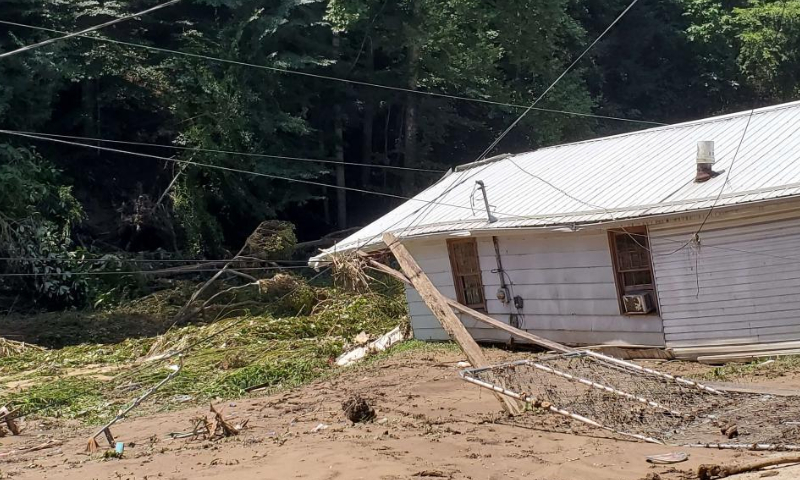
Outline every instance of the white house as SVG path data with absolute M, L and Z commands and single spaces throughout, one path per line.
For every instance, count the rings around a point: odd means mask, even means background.
M 573 345 L 619 344 L 666 346 L 679 356 L 693 356 L 725 346 L 782 348 L 800 340 L 800 101 L 772 107 L 493 158 L 457 167 L 425 191 L 311 260 L 316 263 L 335 251 L 382 249 L 381 233 L 389 231 L 397 235 L 436 285 L 446 295 L 501 320 L 550 339 Z M 415 338 L 436 340 L 448 338 L 416 292 L 408 288 L 407 297 Z M 462 316 L 473 336 L 480 341 L 507 341 L 509 335 Z

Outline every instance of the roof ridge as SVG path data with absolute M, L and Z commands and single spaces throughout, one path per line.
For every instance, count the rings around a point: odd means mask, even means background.
M 524 152 L 513 154 L 506 154 L 502 159 L 500 154 L 495 157 L 493 162 L 477 161 L 460 165 L 456 168 L 460 170 L 464 170 L 478 166 L 485 163 L 492 163 L 499 162 L 508 158 L 521 156 L 540 151 L 566 147 L 621 138 L 629 136 L 641 135 L 647 133 L 664 131 L 695 126 L 699 124 L 708 124 L 736 119 L 736 118 L 750 115 L 750 110 L 742 111 L 673 124 L 639 130 L 578 141 L 547 146 Z M 757 115 L 772 112 L 779 110 L 793 108 L 800 108 L 800 100 L 790 102 L 762 107 L 753 110 L 753 115 Z

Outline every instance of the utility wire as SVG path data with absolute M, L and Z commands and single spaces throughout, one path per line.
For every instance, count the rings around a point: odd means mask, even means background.
M 433 203 L 432 201 L 406 196 L 351 187 L 341 186 L 310 180 L 288 177 L 241 169 L 166 157 L 99 146 L 86 144 L 42 136 L 26 134 L 14 131 L 0 129 L 0 133 L 37 140 L 111 152 L 172 162 L 180 164 L 197 166 L 273 179 L 306 184 L 350 191 L 424 203 Z M 462 209 L 470 210 L 470 207 L 456 204 L 448 204 L 436 202 L 436 204 Z
M 611 116 L 537 107 L 496 101 L 485 99 L 425 91 L 415 90 L 408 88 L 392 86 L 324 75 L 307 72 L 220 58 L 207 55 L 191 53 L 117 40 L 93 36 L 77 35 L 77 37 L 98 41 L 128 46 L 158 52 L 223 63 L 266 70 L 287 74 L 357 85 L 412 94 L 500 106 L 519 109 L 534 110 L 544 112 L 583 117 L 659 126 L 664 126 L 664 123 Z M 1 20 L 0 24 L 8 25 L 58 33 L 66 33 L 58 30 Z
M 639 0 L 633 0 L 611 23 L 570 65 L 538 96 L 530 106 L 526 108 L 523 112 L 509 127 L 505 129 L 497 139 L 478 157 L 478 161 L 482 159 L 498 145 L 516 126 L 530 111 L 535 109 L 535 107 L 544 97 L 547 93 L 551 91 L 560 80 L 597 44 L 624 16 Z
M 53 38 L 19 48 L 15 50 L 0 54 L 0 58 L 4 58 L 55 43 L 59 41 L 75 37 L 82 37 L 89 33 L 138 17 L 142 16 L 177 3 L 181 0 L 171 0 L 140 12 L 122 17 L 72 33 L 62 32 L 57 33 L 67 33 L 64 36 Z
M 130 141 L 113 140 L 93 137 L 89 137 L 43 133 L 39 132 L 20 131 L 17 133 L 22 133 L 64 139 L 68 139 L 97 142 L 126 145 L 149 147 L 187 151 L 224 154 L 260 158 L 267 158 L 303 162 L 334 164 L 369 168 L 402 170 L 432 173 L 445 173 L 445 170 L 427 169 L 377 164 L 369 164 L 341 161 L 326 159 L 314 159 L 298 157 L 276 155 L 241 152 L 226 150 L 179 146 Z
M 192 274 L 200 272 L 216 272 L 220 269 L 194 269 L 190 270 L 168 269 L 159 269 L 155 270 L 119 271 L 103 271 L 71 272 L 67 271 L 59 272 L 16 273 L 0 273 L 0 277 L 35 277 L 58 276 L 89 276 L 112 275 L 129 275 L 138 274 L 142 275 L 181 274 Z M 236 268 L 235 271 L 256 271 L 285 270 L 300 269 L 311 268 L 307 266 L 297 265 L 293 266 L 269 267 L 248 267 Z
M 90 263 L 90 262 L 103 263 L 109 263 L 117 261 L 123 263 L 189 263 L 192 265 L 180 265 L 183 267 L 198 266 L 216 263 L 224 263 L 231 262 L 231 259 L 179 259 L 175 258 L 165 259 L 154 259 L 132 258 L 121 257 L 107 258 L 84 258 L 80 259 L 76 258 L 56 257 L 0 257 L 0 261 L 20 261 L 35 262 L 58 261 L 68 261 Z M 262 259 L 255 257 L 240 257 L 235 263 L 264 263 L 287 264 L 306 264 L 307 262 L 300 260 L 274 260 Z
M 684 244 L 666 255 L 672 255 L 682 250 L 694 241 L 699 241 L 699 235 L 707 222 L 720 199 L 727 184 L 739 153 L 741 147 L 744 140 L 754 112 L 756 108 L 752 108 L 748 117 L 745 126 L 729 167 L 726 173 L 724 181 L 721 186 L 715 199 L 708 211 L 703 220 L 698 228 Z

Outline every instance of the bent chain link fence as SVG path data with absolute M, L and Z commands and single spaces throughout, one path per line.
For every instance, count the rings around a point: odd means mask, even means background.
M 800 396 L 790 397 L 758 394 L 724 393 L 698 383 L 645 368 L 594 352 L 578 351 L 463 371 L 461 375 L 464 380 L 525 402 L 525 413 L 509 420 L 514 424 L 530 428 L 586 435 L 599 429 L 612 436 L 663 444 L 763 450 L 800 450 Z

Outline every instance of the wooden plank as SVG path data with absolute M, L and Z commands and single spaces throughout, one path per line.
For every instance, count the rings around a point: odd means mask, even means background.
M 510 326 L 487 315 L 460 304 L 452 300 L 448 302 L 449 306 L 456 310 L 466 314 L 482 322 L 509 333 L 517 337 L 531 342 L 542 347 L 559 352 L 570 352 L 575 350 L 561 344 L 535 335 L 523 330 Z
M 447 301 L 429 280 L 427 276 L 422 270 L 408 251 L 392 233 L 385 233 L 382 238 L 384 242 L 393 253 L 405 275 L 425 300 L 429 308 L 439 320 L 443 328 L 459 346 L 465 354 L 472 365 L 476 368 L 490 366 L 481 349 L 449 306 Z M 505 411 L 513 415 L 521 413 L 519 406 L 515 400 L 495 393 L 496 398 L 501 402 Z

